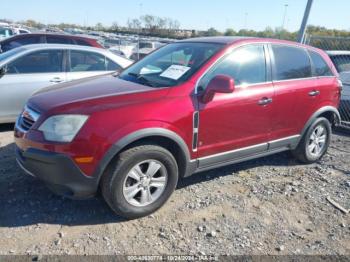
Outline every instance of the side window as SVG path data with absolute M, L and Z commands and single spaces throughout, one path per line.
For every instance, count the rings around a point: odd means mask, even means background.
M 275 70 L 273 79 L 278 81 L 279 80 L 287 80 L 292 79 L 307 78 L 312 76 L 310 59 L 306 51 L 303 49 L 297 47 L 293 47 L 280 45 L 272 45 L 273 55 L 274 53 L 275 66 Z
M 71 60 L 70 72 L 74 72 L 95 71 L 105 71 L 106 69 L 106 65 L 105 56 L 102 55 L 97 53 L 84 51 L 71 50 L 70 53 L 70 62 Z
M 226 75 L 230 76 L 235 80 L 235 84 L 238 85 L 260 83 L 266 82 L 266 65 L 264 49 L 263 45 L 252 45 L 250 46 L 242 47 L 235 50 L 221 61 L 206 75 L 204 77 L 201 82 L 200 87 L 205 88 L 210 80 L 217 75 Z
M 26 37 L 21 38 L 10 41 L 9 41 L 4 45 L 2 46 L 2 50 L 5 51 L 7 51 L 24 45 L 35 44 L 37 44 L 41 42 L 40 36 L 32 36 L 26 35 Z
M 87 46 L 91 46 L 89 43 L 84 40 L 80 39 L 76 39 L 74 40 L 77 45 Z
M 21 57 L 14 61 L 8 64 L 8 74 L 18 74 L 41 73 L 48 73 L 63 72 L 63 50 L 46 50 L 44 51 L 39 51 L 31 53 Z
M 46 36 L 47 43 L 54 44 L 72 44 L 72 41 L 69 39 L 63 38 L 65 37 L 50 36 Z
M 106 63 L 107 71 L 117 71 L 121 69 L 122 69 L 122 67 L 116 63 L 111 60 L 107 58 L 106 59 Z
M 309 51 L 310 56 L 313 64 L 315 77 L 316 76 L 332 76 L 333 74 L 329 67 L 322 57 L 322 56 L 318 54 L 319 53 L 313 51 Z

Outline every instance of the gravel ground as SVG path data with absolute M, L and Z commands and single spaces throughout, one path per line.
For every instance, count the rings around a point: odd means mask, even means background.
M 350 209 L 350 136 L 343 133 L 335 134 L 328 154 L 319 163 L 311 165 L 300 165 L 290 157 L 288 153 L 284 153 L 195 175 L 180 182 L 178 188 L 165 206 L 153 215 L 138 220 L 126 221 L 114 215 L 100 197 L 84 201 L 72 201 L 52 194 L 43 183 L 23 173 L 15 163 L 11 126 L 1 124 L 0 129 L 0 237 L 0 255 L 9 254 L 132 254 L 144 255 L 171 254 L 219 255 L 228 254 L 335 254 L 350 255 L 350 214 L 344 214 L 327 201 L 325 197 L 330 197 L 345 208 Z

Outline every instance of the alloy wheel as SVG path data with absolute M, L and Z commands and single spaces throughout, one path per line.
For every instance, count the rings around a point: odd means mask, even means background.
M 311 134 L 310 139 L 309 137 L 308 149 L 309 153 L 314 157 L 319 157 L 323 152 L 325 148 L 327 140 L 328 134 L 328 132 L 326 128 L 322 125 L 317 125 Z
M 159 161 L 150 159 L 150 160 L 143 161 L 135 165 L 128 173 L 123 184 L 123 194 L 125 198 L 128 203 L 134 206 L 141 207 L 149 205 L 153 203 L 161 196 L 165 189 L 167 184 L 168 178 L 168 174 L 166 169 L 164 165 Z

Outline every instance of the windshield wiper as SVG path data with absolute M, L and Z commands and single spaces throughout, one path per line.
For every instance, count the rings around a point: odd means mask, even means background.
M 135 77 L 136 77 L 137 80 L 140 80 L 141 83 L 152 87 L 156 87 L 156 85 L 155 85 L 145 77 L 141 74 L 138 74 L 133 72 L 129 72 L 128 75 Z

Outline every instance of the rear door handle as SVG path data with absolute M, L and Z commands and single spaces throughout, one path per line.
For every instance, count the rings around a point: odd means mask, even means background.
M 57 83 L 63 82 L 64 80 L 64 79 L 57 77 L 55 77 L 51 79 L 50 82 Z
M 314 91 L 309 92 L 309 96 L 318 96 L 320 93 L 320 91 L 316 90 L 312 90 Z
M 258 104 L 262 106 L 272 103 L 273 100 L 274 99 L 265 97 L 263 98 L 260 100 L 259 100 Z

